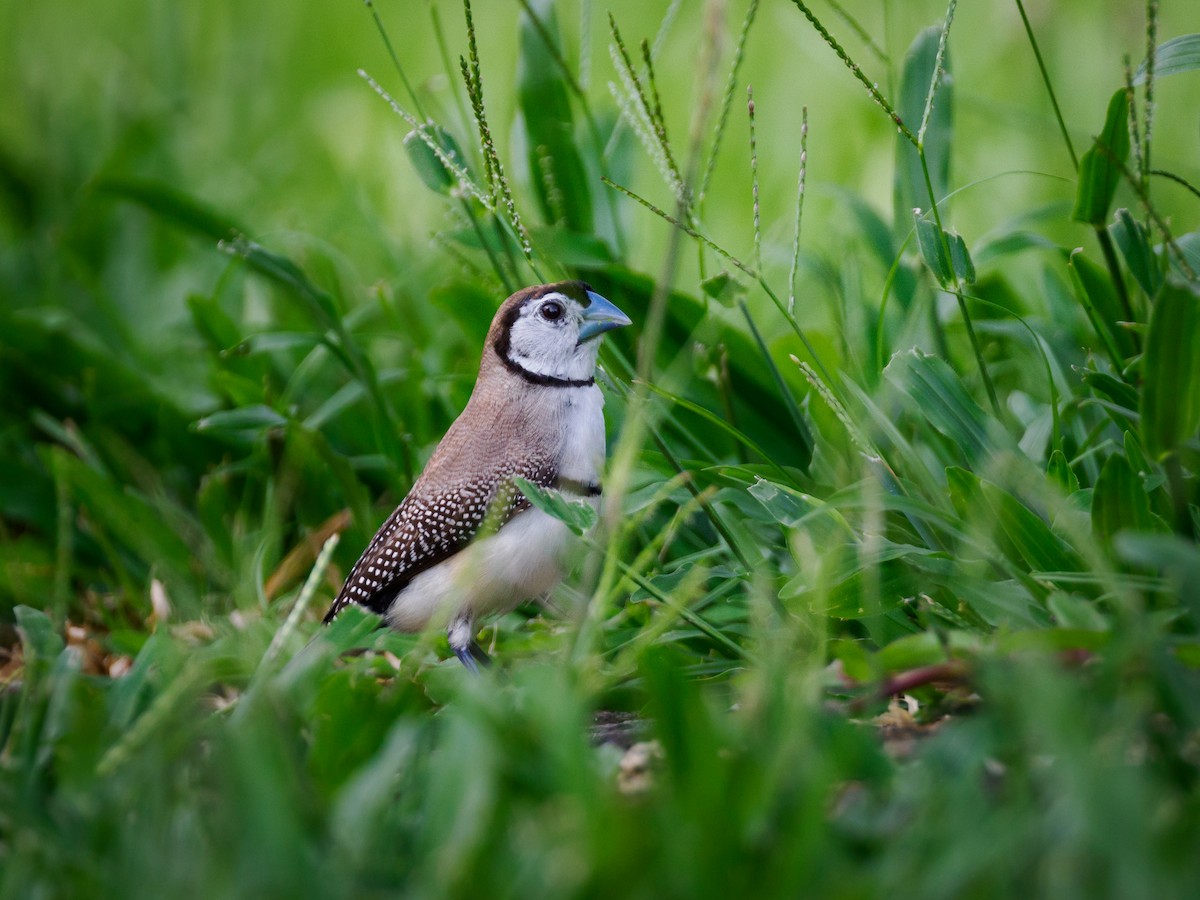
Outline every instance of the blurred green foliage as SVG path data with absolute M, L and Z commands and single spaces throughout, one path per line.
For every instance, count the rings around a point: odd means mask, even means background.
M 0 896 L 796 896 L 1191 896 L 1200 880 L 1200 487 L 1200 228 L 1195 110 L 1200 109 L 1200 43 L 1185 5 L 867 3 L 487 3 L 467 18 L 458 2 L 92 6 L 0 3 L 0 402 Z M 321 629 L 320 608 L 467 399 L 489 318 L 512 287 L 566 275 L 586 278 L 636 319 L 602 355 L 612 449 L 604 509 L 586 558 L 546 611 L 530 605 L 484 630 L 502 671 L 474 680 L 450 659 L 440 635 L 393 635 L 355 609 Z M 624 713 L 649 769 L 592 731 Z

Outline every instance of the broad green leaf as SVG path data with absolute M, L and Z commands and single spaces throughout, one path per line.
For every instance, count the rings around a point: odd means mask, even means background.
M 980 480 L 974 473 L 957 466 L 946 467 L 947 487 L 951 502 L 960 518 L 967 521 L 972 520 L 982 508 L 982 496 L 980 492 Z
M 964 284 L 972 284 L 976 278 L 976 271 L 962 236 L 954 232 L 939 231 L 935 222 L 925 215 L 914 213 L 914 222 L 922 257 L 943 288 L 954 288 L 956 278 Z
M 1128 158 L 1130 146 L 1128 130 L 1128 96 L 1123 88 L 1116 91 L 1110 99 L 1103 130 L 1093 146 L 1086 151 L 1080 161 L 1079 179 L 1073 216 L 1074 220 L 1101 227 L 1106 223 L 1121 175 L 1121 168 Z
M 95 189 L 134 202 L 161 217 L 172 221 L 198 234 L 204 235 L 218 241 L 232 239 L 245 232 L 237 223 L 209 208 L 193 197 L 168 184 L 148 179 L 116 177 L 102 177 L 95 182 Z
M 935 428 L 959 445 L 969 462 L 973 465 L 983 460 L 991 451 L 986 415 L 970 396 L 953 370 L 943 360 L 915 349 L 895 355 L 884 371 L 885 377 L 911 400 L 914 411 L 925 417 Z
M 976 271 L 962 236 L 956 232 L 949 232 L 947 235 L 954 272 L 963 283 L 969 285 L 974 283 L 976 279 Z
M 219 353 L 236 344 L 242 336 L 236 321 L 223 310 L 215 297 L 193 294 L 187 300 L 195 327 L 204 337 L 213 351 Z
M 1174 249 L 1167 249 L 1161 244 L 1156 246 L 1156 252 L 1165 253 L 1170 263 L 1172 271 L 1179 277 L 1186 280 L 1194 277 L 1200 270 L 1200 231 L 1194 231 L 1176 237 L 1174 241 Z M 1190 272 L 1184 266 L 1178 258 L 1181 254 Z
M 894 220 L 900 230 L 916 208 L 929 210 L 934 200 L 941 202 L 948 193 L 954 94 L 948 53 L 943 60 L 943 69 L 924 140 L 924 149 L 934 196 L 931 200 L 920 158 L 914 146 L 901 133 L 896 136 L 896 163 L 894 181 Z M 929 27 L 919 33 L 908 50 L 904 60 L 897 105 L 898 114 L 915 135 L 920 125 L 934 73 L 941 32 L 940 27 Z
M 1079 482 L 1077 477 L 1070 467 L 1069 463 L 1062 451 L 1055 449 L 1048 460 L 1047 474 L 1053 482 L 1057 484 L 1064 494 L 1071 494 L 1079 489 Z
M 1127 209 L 1121 208 L 1116 211 L 1113 223 L 1109 225 L 1109 232 L 1122 253 L 1129 270 L 1148 297 L 1153 297 L 1161 285 L 1163 278 L 1159 260 L 1150 247 L 1148 231 L 1140 222 L 1136 221 Z
M 249 336 L 227 349 L 228 355 L 252 355 L 299 348 L 309 349 L 322 342 L 321 336 L 311 332 L 265 332 Z
M 940 663 L 946 661 L 946 652 L 941 642 L 933 631 L 923 631 L 918 633 L 904 636 L 883 647 L 875 656 L 878 665 L 886 672 L 897 672 Z
M 819 501 L 793 490 L 761 478 L 757 478 L 754 483 L 747 488 L 748 492 L 763 505 L 775 521 L 789 528 L 794 528 L 816 509 L 820 508 Z
M 1068 264 L 1080 301 L 1083 305 L 1095 330 L 1110 352 L 1118 360 L 1123 360 L 1135 353 L 1135 344 L 1132 336 L 1118 324 L 1126 317 L 1108 272 L 1084 257 L 1081 250 L 1075 250 L 1069 255 Z
M 877 668 L 873 662 L 873 657 L 864 649 L 862 641 L 856 640 L 842 639 L 830 641 L 830 651 L 834 658 L 841 662 L 845 675 L 854 681 L 863 682 L 869 681 L 875 678 Z
M 43 611 L 19 604 L 13 610 L 24 650 L 27 656 L 47 660 L 55 658 L 63 650 L 64 642 L 50 618 Z
M 1166 479 L 1160 468 L 1153 466 L 1146 457 L 1140 441 L 1134 432 L 1127 430 L 1124 435 L 1123 444 L 1125 455 L 1133 471 L 1142 481 L 1148 494 L 1151 494 L 1164 484 Z
M 974 258 L 980 267 L 985 267 L 991 263 L 1030 249 L 1040 249 L 1053 250 L 1060 246 L 1045 236 L 1032 231 L 1019 230 L 1005 233 L 993 238 L 982 240 L 976 247 Z
M 1070 548 L 1053 532 L 1045 521 L 1010 493 L 987 481 L 980 481 L 980 488 L 987 505 L 987 512 L 1031 571 L 1076 571 L 1082 568 L 1081 562 Z
M 1128 410 L 1131 414 L 1136 412 L 1140 401 L 1138 391 L 1132 386 L 1116 378 L 1110 374 L 1092 369 L 1086 369 L 1082 374 L 1083 382 L 1104 397 L 1123 410 Z
M 728 308 L 732 308 L 737 302 L 745 297 L 746 287 L 736 278 L 732 276 L 727 272 L 721 271 L 701 282 L 701 288 L 705 295 L 717 300 Z
M 1092 514 L 1092 525 L 1094 533 L 1099 537 L 1110 538 L 1120 530 L 1148 531 L 1154 528 L 1148 496 L 1141 480 L 1131 467 L 1123 454 L 1113 452 L 1105 462 L 1093 491 Z
M 758 329 L 744 301 L 739 301 L 739 307 L 760 353 L 762 359 L 772 375 L 778 394 L 782 399 L 794 426 L 799 442 L 798 446 L 793 446 L 793 455 L 790 461 L 806 473 L 811 463 L 815 447 L 815 442 L 807 420 L 775 361 L 770 350 Z
M 953 284 L 953 269 L 951 260 L 947 253 L 947 249 L 940 238 L 940 233 L 935 222 L 927 218 L 918 210 L 914 209 L 913 214 L 919 249 L 923 259 L 940 285 L 945 288 Z
M 546 490 L 523 478 L 514 478 L 514 484 L 534 507 L 562 522 L 577 535 L 582 535 L 593 527 L 597 520 L 597 512 L 591 503 L 584 501 L 568 501 L 561 493 Z
M 327 326 L 339 318 L 332 296 L 315 285 L 295 262 L 285 256 L 268 250 L 254 242 L 244 239 L 237 239 L 222 245 L 228 252 L 244 259 L 252 269 L 284 288 L 304 302 L 316 320 Z
M 1193 618 L 1200 624 L 1200 551 L 1194 541 L 1168 534 L 1122 533 L 1114 541 L 1114 547 L 1119 557 L 1126 563 L 1158 572 L 1169 581 L 1169 594 L 1179 597 L 1181 602 L 1191 609 Z
M 1019 628 L 1042 627 L 1049 624 L 1049 617 L 1026 587 L 1015 580 L 997 580 L 993 577 L 977 577 L 961 571 L 953 574 L 940 574 L 931 576 L 931 581 L 941 587 L 970 609 L 989 625 L 998 628 Z
M 243 442 L 253 443 L 261 439 L 266 431 L 286 427 L 288 419 L 266 405 L 255 405 L 215 413 L 198 421 L 195 426 L 198 431 Z
M 573 113 L 565 74 L 556 62 L 565 58 L 552 0 L 532 0 L 521 14 L 517 68 L 517 97 L 522 116 L 530 178 L 546 221 L 550 224 L 562 223 L 571 231 L 589 235 L 594 229 L 591 186 L 574 131 Z
M 441 194 L 449 194 L 459 183 L 459 175 L 452 171 L 428 142 L 435 144 L 452 164 L 463 170 L 467 170 L 466 158 L 457 142 L 449 132 L 436 123 L 426 123 L 421 126 L 422 134 L 412 130 L 404 139 L 404 147 L 421 181 L 430 189 Z
M 1092 631 L 1106 631 L 1110 629 L 1109 621 L 1090 599 L 1063 591 L 1054 591 L 1047 597 L 1047 606 L 1057 624 L 1065 628 Z
M 1160 459 L 1192 437 L 1200 426 L 1200 284 L 1183 284 L 1170 281 L 1165 284 L 1153 306 L 1143 362 L 1143 385 L 1141 401 L 1141 430 L 1144 446 L 1152 458 Z
M 1193 33 L 1176 37 L 1158 45 L 1154 53 L 1155 60 L 1154 73 L 1156 79 L 1167 76 L 1200 69 L 1200 34 Z M 1148 72 L 1148 60 L 1143 60 L 1134 74 L 1133 83 L 1139 85 L 1145 82 Z

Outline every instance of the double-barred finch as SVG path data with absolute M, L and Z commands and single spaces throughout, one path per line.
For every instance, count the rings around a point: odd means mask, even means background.
M 478 616 L 512 609 L 524 600 L 544 596 L 562 579 L 574 536 L 565 524 L 533 507 L 514 485 L 514 477 L 598 503 L 605 446 L 602 393 L 593 381 L 600 335 L 631 322 L 623 312 L 579 281 L 528 287 L 510 296 L 499 308 L 489 329 L 476 384 L 465 410 L 451 426 L 407 496 L 383 524 L 350 573 L 324 620 L 327 624 L 348 604 L 357 603 L 384 617 L 388 625 L 402 631 L 419 631 L 432 624 L 446 624 L 452 652 L 471 670 L 488 659 L 474 638 Z

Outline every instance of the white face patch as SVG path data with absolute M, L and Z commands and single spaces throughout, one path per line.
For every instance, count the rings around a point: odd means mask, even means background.
M 572 381 L 585 381 L 593 377 L 599 345 L 597 339 L 579 343 L 579 333 L 583 320 L 583 307 L 576 301 L 560 293 L 554 292 L 525 302 L 510 328 L 507 357 L 509 362 L 533 375 Z

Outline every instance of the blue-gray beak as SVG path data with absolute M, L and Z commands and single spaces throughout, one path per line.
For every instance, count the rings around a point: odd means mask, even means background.
M 590 303 L 583 312 L 583 322 L 579 331 L 579 341 L 582 342 L 599 336 L 608 331 L 631 324 L 629 317 L 602 296 L 592 291 L 585 292 Z

